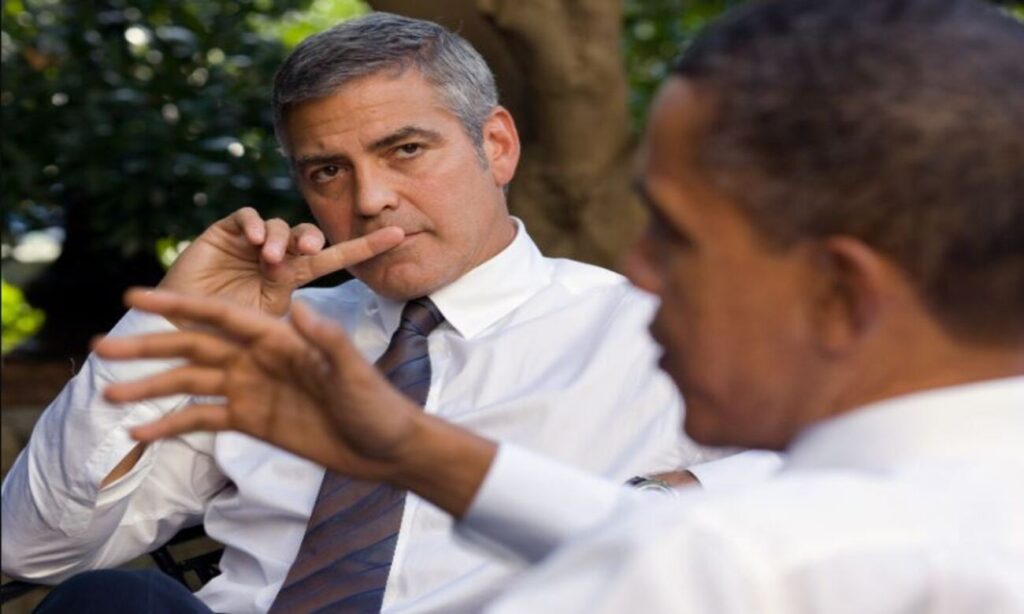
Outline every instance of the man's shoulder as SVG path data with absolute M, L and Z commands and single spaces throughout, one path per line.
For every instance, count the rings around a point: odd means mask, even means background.
M 644 331 L 658 303 L 653 296 L 635 287 L 622 275 L 606 268 L 572 260 L 559 258 L 546 258 L 543 280 L 538 280 L 532 284 L 533 290 L 531 295 L 517 310 L 520 319 L 566 318 L 564 324 L 579 329 L 599 327 L 610 335 L 613 331 L 629 336 Z
M 599 294 L 631 303 L 646 305 L 653 303 L 653 297 L 635 287 L 621 274 L 603 267 L 565 258 L 546 258 L 550 266 L 552 283 L 559 285 L 571 294 L 579 295 L 588 294 Z
M 614 271 L 603 267 L 566 258 L 545 258 L 552 273 L 553 278 L 566 284 L 582 288 L 618 286 L 629 283 L 625 277 Z

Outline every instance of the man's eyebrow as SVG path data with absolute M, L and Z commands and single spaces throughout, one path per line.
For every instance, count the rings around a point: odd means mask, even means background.
M 412 137 L 417 137 L 432 143 L 443 141 L 443 136 L 437 131 L 413 125 L 407 125 L 373 142 L 367 147 L 367 151 L 378 151 L 390 148 Z M 293 159 L 293 164 L 298 168 L 322 164 L 344 164 L 349 162 L 349 158 L 343 154 L 335 153 L 324 153 L 322 154 L 306 154 Z
M 388 149 L 411 137 L 417 137 L 432 143 L 440 142 L 443 139 L 442 134 L 434 130 L 413 125 L 407 125 L 371 143 L 366 149 L 370 151 L 379 151 L 384 149 Z

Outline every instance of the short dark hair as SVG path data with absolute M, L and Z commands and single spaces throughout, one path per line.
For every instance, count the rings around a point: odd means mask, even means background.
M 714 114 L 700 147 L 701 166 L 769 242 L 783 247 L 810 237 L 844 234 L 857 237 L 898 262 L 946 330 L 975 340 L 1017 343 L 1024 339 L 1024 26 L 998 9 L 974 0 L 768 0 L 747 5 L 707 29 L 684 53 L 675 71 L 710 95 Z
M 493 75 L 483 58 L 466 40 L 436 23 L 380 12 L 376 12 L 341 23 L 302 41 L 284 62 L 275 76 L 272 99 L 275 132 L 283 146 L 283 125 L 288 109 L 294 105 L 332 95 L 349 82 L 362 77 L 387 72 L 399 74 L 413 66 L 436 90 L 442 103 L 459 121 L 480 152 L 482 147 L 482 127 L 498 103 L 498 95 Z

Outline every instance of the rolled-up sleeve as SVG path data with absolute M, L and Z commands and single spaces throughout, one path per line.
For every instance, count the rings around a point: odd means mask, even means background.
M 201 497 L 207 496 L 221 484 L 211 457 L 212 436 L 206 435 L 166 440 L 149 445 L 133 469 L 116 482 L 100 490 L 99 484 L 137 444 L 129 435 L 130 428 L 153 420 L 188 402 L 185 396 L 166 397 L 149 402 L 113 405 L 103 400 L 103 391 L 109 383 L 141 378 L 173 367 L 174 361 L 104 361 L 92 355 L 40 418 L 29 440 L 2 485 L 3 572 L 13 577 L 53 583 L 81 570 L 119 564 L 144 552 L 202 513 Z M 171 330 L 174 326 L 162 318 L 133 311 L 128 313 L 109 334 L 119 336 Z

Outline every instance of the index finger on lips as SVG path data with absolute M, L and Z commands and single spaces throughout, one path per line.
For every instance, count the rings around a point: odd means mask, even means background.
M 275 326 L 284 326 L 279 320 L 266 316 L 255 310 L 213 298 L 187 295 L 158 290 L 132 289 L 126 293 L 126 304 L 131 307 L 159 315 L 173 321 L 184 320 L 208 326 L 220 333 L 246 341 L 253 339 L 272 330 Z
M 373 232 L 364 236 L 335 244 L 310 257 L 308 261 L 312 278 L 317 278 L 343 269 L 369 259 L 398 245 L 404 237 L 404 233 L 399 227 L 387 227 Z

